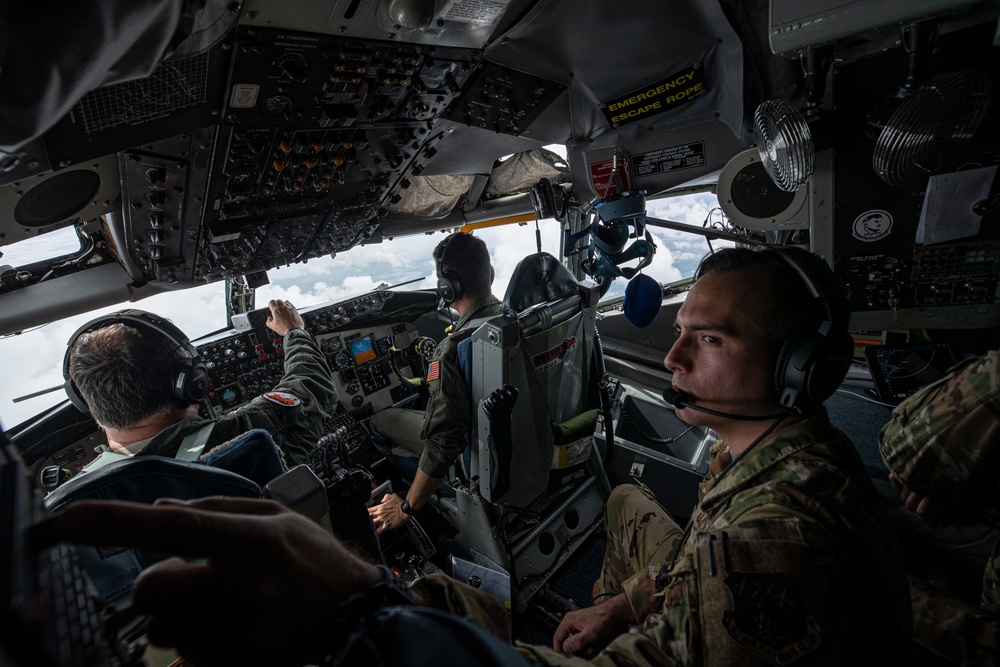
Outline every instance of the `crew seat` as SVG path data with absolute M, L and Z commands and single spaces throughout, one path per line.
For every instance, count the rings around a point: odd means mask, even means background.
M 213 496 L 273 499 L 317 522 L 326 529 L 377 559 L 376 541 L 371 533 L 370 521 L 362 502 L 358 501 L 356 509 L 364 519 L 363 525 L 353 521 L 347 506 L 337 506 L 335 514 L 327 501 L 351 484 L 336 485 L 336 480 L 324 482 L 305 464 L 287 470 L 271 435 L 263 429 L 253 429 L 199 457 L 197 462 L 154 455 L 113 457 L 93 471 L 70 479 L 44 498 L 45 507 L 51 514 L 57 514 L 69 505 L 82 500 L 122 500 L 150 504 L 161 498 L 191 500 Z M 165 555 L 137 549 L 128 549 L 111 552 L 91 546 L 77 545 L 77 553 L 102 602 L 125 607 L 129 602 L 129 594 L 136 578 L 143 569 L 162 559 Z M 183 457 L 184 444 L 177 456 Z
M 458 530 L 458 553 L 480 563 L 494 563 L 512 576 L 512 601 L 520 611 L 600 522 L 610 487 L 593 439 L 598 412 L 593 352 L 598 288 L 591 283 L 578 281 L 566 267 L 549 253 L 539 253 L 523 259 L 516 268 L 503 301 L 504 315 L 485 322 L 459 348 L 459 357 L 469 359 L 470 397 L 475 411 L 474 430 L 470 437 L 469 484 L 458 488 L 450 518 Z

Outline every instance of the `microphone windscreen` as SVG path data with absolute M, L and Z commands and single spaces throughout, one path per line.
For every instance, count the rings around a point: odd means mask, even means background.
M 664 400 L 667 404 L 676 408 L 684 407 L 684 402 L 682 398 L 682 394 L 676 390 L 671 386 L 669 386 L 663 390 L 662 395 Z

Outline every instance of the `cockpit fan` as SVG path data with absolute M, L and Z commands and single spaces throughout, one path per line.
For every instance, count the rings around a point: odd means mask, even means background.
M 895 187 L 910 187 L 919 185 L 922 180 L 948 165 L 976 132 L 984 118 L 991 98 L 990 77 L 978 71 L 955 71 L 937 75 L 923 84 L 911 95 L 905 98 L 890 118 L 878 136 L 873 157 L 873 168 L 886 183 Z
M 755 123 L 758 139 L 758 147 L 761 163 L 778 188 L 786 192 L 793 192 L 811 179 L 815 165 L 815 151 L 812 134 L 804 117 L 796 108 L 786 101 L 773 98 L 762 103 L 757 108 L 755 114 Z

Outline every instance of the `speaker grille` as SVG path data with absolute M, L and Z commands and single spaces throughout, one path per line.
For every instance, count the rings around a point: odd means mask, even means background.
M 77 214 L 90 203 L 99 190 L 101 183 L 100 175 L 92 171 L 77 170 L 60 174 L 46 180 L 33 188 L 19 200 L 14 211 L 14 220 L 21 225 L 31 227 L 43 226 L 61 222 Z
M 786 192 L 779 189 L 760 162 L 754 162 L 739 171 L 733 181 L 731 195 L 733 203 L 739 211 L 747 216 L 755 218 L 771 218 L 780 214 L 790 206 L 794 198 L 794 193 Z

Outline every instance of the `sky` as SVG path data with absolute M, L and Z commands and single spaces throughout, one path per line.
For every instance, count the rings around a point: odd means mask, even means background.
M 62 390 L 14 404 L 13 398 L 62 384 L 61 368 L 68 338 L 84 323 L 98 316 L 125 308 L 140 308 L 168 317 L 192 338 L 226 327 L 223 282 L 219 282 L 186 290 L 162 294 L 133 303 L 124 303 L 62 320 L 20 334 L 0 338 L 0 367 L 8 381 L 0 384 L 0 426 L 12 427 L 66 398 Z M 419 278 L 423 279 L 400 289 L 434 288 L 433 248 L 445 236 L 436 234 L 408 236 L 339 253 L 335 258 L 327 257 L 268 271 L 270 284 L 257 289 L 256 305 L 263 308 L 270 299 L 289 299 L 298 309 L 351 298 L 377 288 L 381 284 L 393 285 Z M 644 271 L 664 284 L 689 276 L 709 249 L 702 236 L 651 227 L 657 248 L 652 264 Z M 535 251 L 535 224 L 482 229 L 476 232 L 488 245 L 496 275 L 493 292 L 501 299 L 517 262 Z M 647 216 L 701 226 L 716 203 L 714 195 L 701 194 L 647 203 Z M 55 232 L 35 240 L 33 248 L 20 245 L 4 246 L 0 264 L 20 265 L 37 258 L 56 256 L 67 251 L 66 239 Z M 540 222 L 543 250 L 559 255 L 559 224 L 551 219 Z M 618 278 L 606 297 L 624 294 L 625 282 Z

